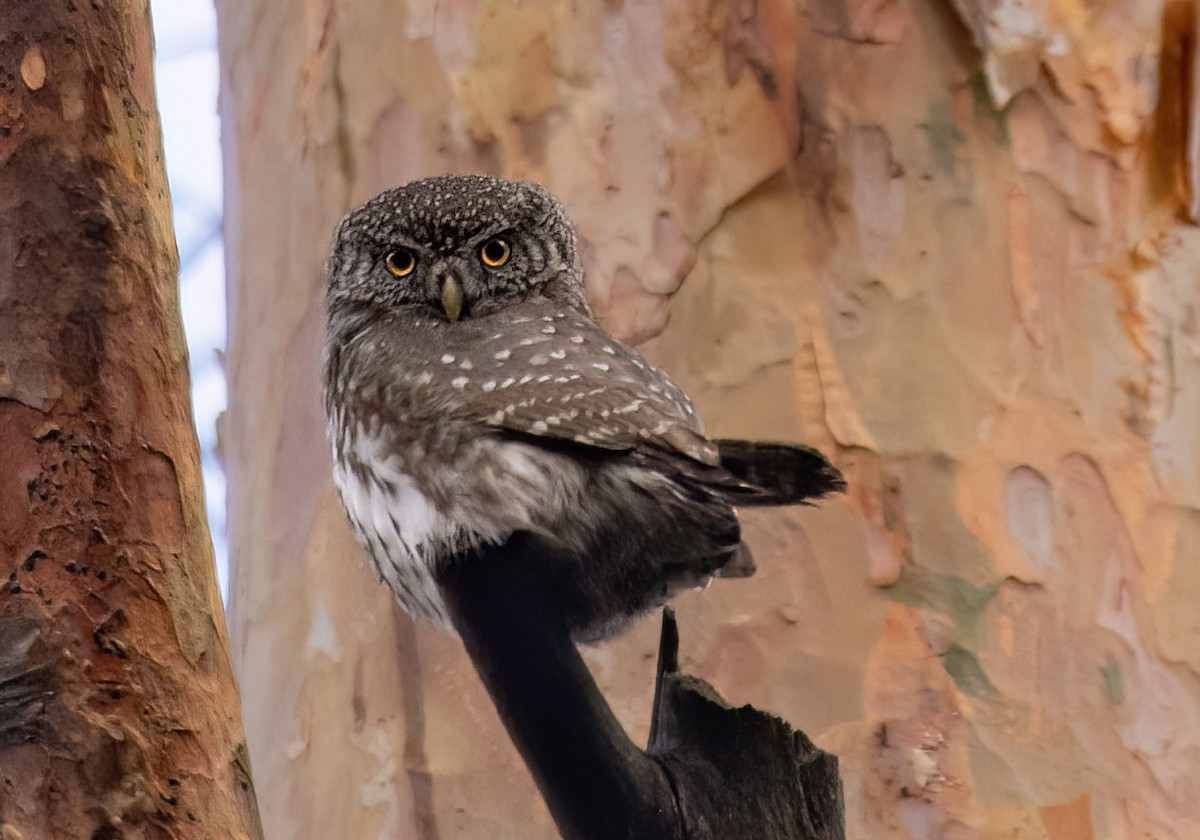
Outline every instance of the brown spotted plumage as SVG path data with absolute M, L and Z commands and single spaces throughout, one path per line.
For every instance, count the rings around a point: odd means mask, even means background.
M 794 504 L 840 489 L 840 475 L 818 454 L 805 448 L 709 441 L 688 397 L 665 373 L 602 331 L 587 306 L 573 228 L 560 204 L 538 184 L 480 176 L 440 176 L 385 192 L 347 216 L 336 233 L 328 277 L 329 347 L 325 388 L 337 484 L 356 532 L 401 604 L 416 616 L 449 626 L 437 579 L 458 552 L 529 529 L 565 549 L 555 583 L 573 630 L 580 640 L 601 639 L 681 588 L 699 585 L 743 552 L 733 504 Z

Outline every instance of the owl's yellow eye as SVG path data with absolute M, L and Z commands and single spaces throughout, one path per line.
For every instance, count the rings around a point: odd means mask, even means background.
M 411 251 L 401 248 L 387 254 L 385 261 L 385 265 L 390 274 L 396 277 L 404 277 L 412 273 L 416 265 L 416 260 Z
M 505 239 L 497 237 L 487 241 L 480 250 L 480 258 L 484 265 L 490 268 L 497 268 L 503 266 L 509 259 L 511 255 L 511 247 Z

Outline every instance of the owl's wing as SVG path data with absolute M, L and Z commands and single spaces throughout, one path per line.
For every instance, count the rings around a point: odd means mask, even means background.
M 643 359 L 653 374 L 642 391 L 619 382 L 607 383 L 600 377 L 584 376 L 561 383 L 552 378 L 541 385 L 576 385 L 576 389 L 552 387 L 531 393 L 521 393 L 520 378 L 514 384 L 521 399 L 494 412 L 483 422 L 511 434 L 565 442 L 570 446 L 623 452 L 634 461 L 679 478 L 694 486 L 705 487 L 737 506 L 802 504 L 845 489 L 841 473 L 818 451 L 798 444 L 758 443 L 734 440 L 709 440 L 703 435 L 686 396 L 679 392 L 664 400 L 660 398 L 678 387 Z M 649 382 L 660 390 L 649 391 Z
M 555 308 L 540 311 L 530 307 L 537 315 L 515 315 L 494 332 L 476 334 L 472 355 L 476 360 L 471 375 L 461 378 L 464 393 L 463 409 L 472 413 L 474 420 L 506 432 L 610 451 L 655 450 L 662 454 L 680 455 L 710 467 L 720 464 L 719 447 L 704 436 L 700 420 L 686 394 L 662 371 L 629 347 L 612 338 L 583 314 Z
M 654 382 L 658 391 L 650 390 L 652 380 L 640 385 L 610 380 L 597 371 L 565 367 L 561 373 L 541 382 L 542 373 L 522 384 L 528 373 L 516 378 L 505 394 L 509 401 L 479 419 L 485 424 L 508 432 L 612 451 L 652 449 L 684 456 L 702 464 L 717 465 L 720 461 L 718 446 L 703 435 L 697 418 L 681 403 L 667 396 L 665 387 Z
M 601 452 L 623 452 L 633 460 L 716 492 L 735 505 L 796 504 L 843 489 L 840 473 L 820 454 L 803 446 L 708 440 L 690 399 L 668 376 L 631 348 L 613 339 L 594 322 L 580 313 L 526 305 L 518 315 L 510 312 L 474 320 L 472 335 L 463 332 L 459 352 L 448 352 L 441 361 L 464 370 L 463 361 L 470 361 L 469 373 L 452 379 L 456 409 L 467 418 L 507 434 Z

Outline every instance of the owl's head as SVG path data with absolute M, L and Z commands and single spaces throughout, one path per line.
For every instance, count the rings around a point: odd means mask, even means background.
M 444 175 L 423 179 L 383 192 L 348 214 L 337 229 L 328 266 L 327 303 L 331 319 L 345 311 L 411 308 L 449 322 L 478 317 L 519 302 L 540 298 L 587 311 L 582 271 L 577 252 L 575 231 L 561 204 L 539 184 L 479 175 Z

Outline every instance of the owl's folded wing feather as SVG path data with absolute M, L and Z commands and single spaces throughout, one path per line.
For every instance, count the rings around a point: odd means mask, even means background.
M 645 394 L 637 394 L 628 386 L 586 375 L 566 383 L 546 382 L 534 387 L 510 386 L 510 401 L 478 419 L 484 424 L 506 432 L 608 451 L 657 450 L 675 457 L 683 456 L 702 465 L 717 466 L 720 462 L 719 446 L 706 438 L 692 422 L 661 401 Z
M 554 338 L 526 344 L 530 337 L 516 340 L 517 349 L 504 353 L 509 375 L 479 384 L 493 396 L 484 406 L 478 402 L 478 421 L 505 433 L 596 450 L 627 453 L 630 457 L 720 494 L 735 505 L 794 504 L 843 489 L 840 473 L 818 452 L 801 446 L 708 440 L 691 401 L 667 374 L 587 320 L 555 318 L 553 333 L 536 333 Z

